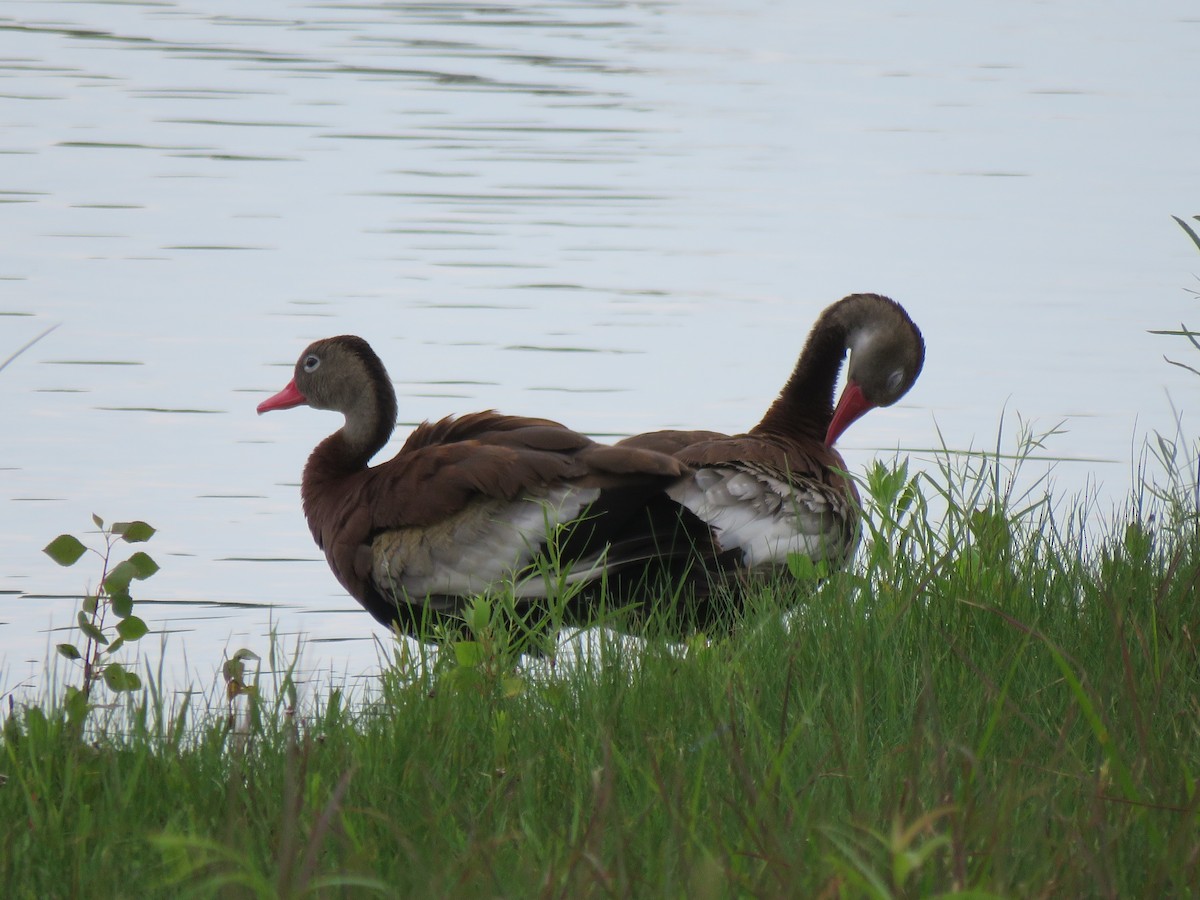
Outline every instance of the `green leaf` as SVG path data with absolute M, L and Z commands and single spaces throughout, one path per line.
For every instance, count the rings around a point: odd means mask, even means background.
M 77 620 L 80 628 L 86 636 L 103 646 L 108 644 L 109 640 L 97 626 L 93 624 L 89 617 L 81 611 L 78 615 Z
M 797 553 L 790 553 L 787 557 L 787 567 L 794 578 L 800 581 L 810 581 L 822 579 L 828 577 L 828 564 L 824 561 L 814 562 L 808 555 Z
M 243 660 L 250 659 L 256 661 L 260 659 L 259 655 L 250 650 L 245 648 L 241 648 L 233 655 L 232 659 L 237 660 Z
M 1124 534 L 1124 545 L 1129 558 L 1137 563 L 1142 563 L 1150 554 L 1153 542 L 1152 533 L 1138 522 L 1134 521 L 1127 525 Z
M 485 597 L 480 596 L 476 598 L 472 606 L 466 613 L 466 618 L 469 627 L 475 635 L 480 635 L 486 630 L 492 620 L 492 612 L 491 605 Z
M 97 515 L 98 514 L 93 513 L 91 517 L 93 522 L 97 528 L 103 530 L 104 526 L 104 522 L 102 518 Z
M 152 576 L 159 570 L 159 566 L 149 555 L 139 550 L 128 559 L 128 563 L 133 566 L 136 571 L 135 578 L 139 580 L 144 580 Z
M 135 641 L 146 635 L 149 631 L 148 627 L 142 619 L 133 615 L 129 615 L 117 624 L 116 629 L 121 638 L 127 641 Z
M 121 618 L 128 617 L 132 612 L 133 604 L 133 600 L 131 596 L 128 592 L 121 592 L 110 595 L 109 599 L 113 610 L 116 615 Z
M 48 724 L 45 712 L 37 706 L 27 708 L 25 715 L 25 723 L 27 732 L 32 736 L 37 732 L 39 737 L 44 736 Z M 72 696 L 72 691 L 78 691 L 78 689 L 68 686 L 66 692 L 68 703 Z
M 518 696 L 523 693 L 525 686 L 525 682 L 523 678 L 513 675 L 503 676 L 501 683 L 502 694 L 505 699 L 511 699 Z
M 85 553 L 87 548 L 74 536 L 67 534 L 61 534 L 42 550 L 59 565 L 64 567 L 73 565 Z
M 152 537 L 156 530 L 144 521 L 134 521 L 132 522 L 117 522 L 112 525 L 111 532 L 120 536 L 127 542 L 131 543 L 148 541 Z
M 87 694 L 75 687 L 69 686 L 66 692 L 65 705 L 69 722 L 73 724 L 82 722 L 90 708 Z
M 486 685 L 484 677 L 476 668 L 457 667 L 449 670 L 440 677 L 439 683 L 454 692 L 479 691 L 483 690 Z
M 472 668 L 476 667 L 482 662 L 484 654 L 482 646 L 479 642 L 471 641 L 460 641 L 453 644 L 456 659 L 460 667 Z
M 104 649 L 103 653 L 110 655 L 116 653 L 124 644 L 126 640 L 122 637 L 119 636 L 114 640 Z
M 1173 215 L 1172 217 L 1185 231 L 1196 245 L 1199 250 L 1200 248 L 1200 235 L 1182 219 Z
M 84 612 L 88 614 L 93 614 L 97 611 L 99 598 L 94 595 L 86 595 L 83 599 L 81 607 Z
M 57 645 L 57 653 L 70 660 L 77 660 L 82 658 L 80 652 L 73 644 L 67 643 L 61 643 Z
M 118 663 L 111 663 L 104 667 L 103 675 L 106 686 L 115 691 L 130 691 L 139 689 L 141 685 L 140 677 L 134 673 L 128 671 Z
M 130 583 L 137 574 L 137 569 L 127 560 L 119 563 L 110 571 L 104 581 L 103 586 L 106 591 L 111 594 L 127 592 Z

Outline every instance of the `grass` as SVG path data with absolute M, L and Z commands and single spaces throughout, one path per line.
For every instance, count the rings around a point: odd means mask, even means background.
M 817 584 L 784 580 L 760 587 L 730 632 L 678 643 L 656 635 L 633 642 L 605 629 L 587 632 L 588 651 L 550 659 L 520 659 L 482 623 L 468 654 L 449 647 L 413 656 L 401 645 L 370 695 L 327 694 L 297 711 L 290 679 L 246 697 L 248 723 L 233 728 L 222 703 L 171 706 L 158 694 L 154 677 L 79 741 L 55 701 L 11 711 L 0 746 L 0 892 L 6 897 L 110 896 L 333 897 L 777 897 L 1198 896 L 1200 890 L 1200 538 L 1192 451 L 1164 442 L 1155 449 L 1167 477 L 1145 487 L 1104 526 L 1085 501 L 1057 505 L 1044 480 L 1024 488 L 1020 464 L 999 454 L 941 455 L 931 472 L 910 475 L 906 463 L 872 469 L 865 482 L 869 522 L 855 568 Z

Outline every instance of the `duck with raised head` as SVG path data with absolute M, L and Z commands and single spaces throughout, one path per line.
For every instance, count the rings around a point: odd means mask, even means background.
M 301 487 L 303 509 L 313 536 L 341 585 L 380 623 L 414 634 L 423 619 L 439 620 L 460 612 L 466 598 L 503 585 L 520 600 L 535 604 L 554 588 L 530 570 L 554 541 L 553 557 L 568 583 L 587 585 L 636 562 L 644 564 L 652 546 L 642 521 L 644 504 L 689 471 L 687 465 L 669 454 L 634 446 L 605 446 L 554 421 L 485 411 L 418 425 L 394 457 L 373 467 L 368 462 L 387 443 L 395 427 L 397 404 L 394 388 L 381 360 L 362 337 L 346 335 L 315 341 L 300 354 L 291 382 L 257 407 L 259 414 L 303 405 L 343 413 L 345 425 L 317 445 L 304 468 Z
M 677 509 L 706 522 L 713 547 L 705 550 L 707 558 L 718 560 L 721 574 L 767 571 L 786 564 L 788 554 L 797 553 L 836 566 L 848 559 L 857 543 L 858 494 L 834 443 L 848 427 L 872 408 L 891 406 L 909 391 L 922 370 L 926 348 L 920 331 L 899 303 L 878 294 L 852 294 L 824 309 L 812 328 L 790 378 L 759 423 L 743 434 L 730 435 L 709 431 L 656 431 L 625 439 L 616 445 L 670 453 L 693 470 L 670 486 L 665 492 Z M 835 407 L 833 400 L 835 387 L 848 352 L 847 381 Z M 664 530 L 659 545 L 670 551 L 678 542 Z

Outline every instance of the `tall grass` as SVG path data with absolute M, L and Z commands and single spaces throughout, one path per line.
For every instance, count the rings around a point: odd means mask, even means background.
M 481 630 L 470 654 L 398 644 L 374 692 L 354 698 L 334 689 L 298 710 L 289 678 L 249 700 L 248 725 L 235 729 L 222 705 L 171 708 L 149 689 L 84 742 L 72 740 L 54 704 L 12 710 L 0 746 L 0 880 L 4 896 L 303 896 L 768 896 L 1197 896 L 1200 879 L 1200 528 L 1195 501 L 1194 453 L 1182 443 L 1148 461 L 1164 471 L 1103 524 L 1086 500 L 1056 503 L 1045 481 L 1026 482 L 1020 464 L 1039 439 L 1024 433 L 1019 453 L 941 454 L 930 472 L 910 473 L 906 462 L 873 468 L 865 480 L 868 530 L 855 567 L 818 583 L 783 580 L 758 587 L 732 628 L 679 643 L 654 635 L 634 642 L 604 629 L 587 632 L 588 652 L 527 660 Z

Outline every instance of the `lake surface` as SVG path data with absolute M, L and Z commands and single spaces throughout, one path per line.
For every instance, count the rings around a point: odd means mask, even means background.
M 298 352 L 313 338 L 352 331 L 370 339 L 399 386 L 402 425 L 483 408 L 553 417 L 603 439 L 666 426 L 745 430 L 778 392 L 819 309 L 851 291 L 881 291 L 902 302 L 926 333 L 925 374 L 902 404 L 859 421 L 842 440 L 852 470 L 900 450 L 927 466 L 930 447 L 992 448 L 1001 418 L 1065 429 L 1045 445 L 1063 494 L 1091 486 L 1109 506 L 1125 497 L 1147 434 L 1196 434 L 1197 377 L 1162 360 L 1198 361 L 1184 341 L 1146 332 L 1200 322 L 1200 254 L 1171 217 L 1200 214 L 1199 10 L 1188 2 L 970 5 L 659 2 L 399 3 L 0 2 L 0 362 L 51 326 L 58 326 L 0 373 L 0 692 L 37 689 L 50 648 L 71 633 L 80 592 L 96 582 L 97 568 L 58 569 L 40 550 L 57 533 L 88 531 L 91 517 L 147 520 L 160 531 L 146 548 L 163 569 L 135 595 L 153 629 L 166 635 L 169 677 L 210 684 L 225 652 L 306 638 L 306 666 L 353 678 L 374 668 L 381 629 L 340 590 L 313 544 L 299 509 L 298 480 L 307 452 L 340 421 L 307 408 L 257 419 L 254 406 L 285 383 Z M 152 635 L 143 658 L 160 656 Z

